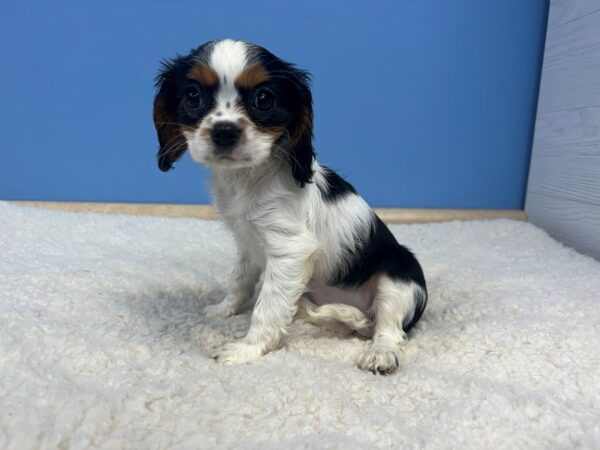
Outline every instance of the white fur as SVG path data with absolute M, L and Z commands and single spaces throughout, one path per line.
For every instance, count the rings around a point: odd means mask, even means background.
M 295 185 L 290 173 L 288 176 L 282 161 L 275 160 L 258 168 L 233 170 L 225 169 L 214 171 L 213 188 L 217 208 L 236 237 L 241 259 L 248 258 L 246 269 L 257 268 L 263 273 L 263 285 L 254 309 L 248 334 L 243 340 L 227 346 L 217 354 L 219 361 L 226 363 L 245 362 L 250 361 L 277 347 L 297 309 L 297 302 L 304 292 L 307 284 L 312 275 L 320 243 L 319 238 L 306 219 L 310 206 L 308 199 L 314 198 Z M 235 277 L 229 291 L 234 292 L 241 290 L 239 280 L 245 277 Z M 244 299 L 239 299 L 238 309 Z
M 247 62 L 247 44 L 242 41 L 230 39 L 226 39 L 215 42 L 211 55 L 210 66 L 222 77 L 227 77 L 225 84 L 233 89 L 233 81 L 243 70 L 246 66 Z
M 399 364 L 397 352 L 398 347 L 406 341 L 406 335 L 403 329 L 403 321 L 407 318 L 412 318 L 415 307 L 415 298 L 420 287 L 413 283 L 408 283 L 383 276 L 378 281 L 378 291 L 375 297 L 373 308 L 375 319 L 372 342 L 370 346 L 359 358 L 358 367 L 376 373 L 392 373 L 397 369 Z
M 343 327 L 347 327 L 348 331 L 354 331 L 363 336 L 369 338 L 373 336 L 373 322 L 359 309 L 353 306 L 339 303 L 329 304 L 318 306 L 303 296 L 298 303 L 298 310 L 295 318 L 307 321 L 315 325 L 322 326 L 342 332 L 347 331 L 339 327 L 340 323 Z
M 235 79 L 239 76 L 246 67 L 247 63 L 247 46 L 245 42 L 226 39 L 216 43 L 212 52 L 210 61 L 210 65 L 219 76 L 219 89 L 216 95 L 216 105 L 211 117 L 217 118 L 216 113 L 220 113 L 219 120 L 236 122 L 243 116 L 234 107 L 239 98 L 239 94 L 234 84 Z
M 343 248 L 355 248 L 373 225 L 373 214 L 365 201 L 353 193 L 335 203 L 324 202 L 318 184 L 323 182 L 322 169 L 316 160 L 313 165 L 316 173 L 315 181 L 301 188 L 296 185 L 287 166 L 281 160 L 271 160 L 260 167 L 234 170 L 220 169 L 214 171 L 213 188 L 216 205 L 226 224 L 233 231 L 239 251 L 239 263 L 234 273 L 227 297 L 220 304 L 208 307 L 207 315 L 223 317 L 238 312 L 243 302 L 251 297 L 260 272 L 264 273 L 263 285 L 254 309 L 248 334 L 240 341 L 228 344 L 214 355 L 221 362 L 227 364 L 252 361 L 278 346 L 298 309 L 298 302 L 307 288 L 310 278 L 326 280 L 336 273 L 348 269 L 349 259 Z M 404 341 L 403 321 L 414 314 L 415 286 L 381 276 L 377 282 L 376 295 L 370 314 L 375 318 L 373 324 L 365 313 L 350 305 L 326 305 L 316 308 L 305 308 L 304 318 L 315 324 L 329 324 L 335 319 L 363 335 L 373 336 L 373 344 L 359 360 L 359 367 L 375 372 L 390 373 L 398 367 L 397 347 Z

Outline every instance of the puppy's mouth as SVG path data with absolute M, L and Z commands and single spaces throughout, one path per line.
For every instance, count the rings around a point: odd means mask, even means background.
M 214 159 L 216 160 L 225 161 L 235 161 L 236 159 L 230 155 L 215 155 Z
M 228 166 L 226 165 L 246 164 L 252 161 L 252 158 L 248 155 L 243 154 L 239 154 L 238 150 L 233 150 L 224 154 L 220 149 L 219 151 L 214 151 L 210 157 L 209 162 L 219 165 Z

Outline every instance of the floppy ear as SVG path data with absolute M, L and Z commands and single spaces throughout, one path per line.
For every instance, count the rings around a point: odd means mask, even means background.
M 310 77 L 308 73 L 294 68 L 293 74 L 295 87 L 297 89 L 299 109 L 290 125 L 291 146 L 289 154 L 290 164 L 293 176 L 300 187 L 304 187 L 306 183 L 311 183 L 314 172 L 312 166 L 315 157 L 315 153 L 312 140 L 313 138 L 313 118 L 312 97 L 309 86 L 310 82 Z
M 187 146 L 187 142 L 181 132 L 176 113 L 177 106 L 176 85 L 175 87 L 177 67 L 181 61 L 178 59 L 171 62 L 164 63 L 162 72 L 157 76 L 156 83 L 157 92 L 154 100 L 153 113 L 153 117 L 159 143 L 158 160 L 158 166 L 161 171 L 168 171 L 186 150 Z

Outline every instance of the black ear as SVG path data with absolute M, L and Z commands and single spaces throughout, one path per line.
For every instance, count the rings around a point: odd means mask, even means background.
M 312 142 L 312 131 L 303 131 L 297 143 L 291 148 L 290 155 L 290 163 L 293 176 L 301 188 L 304 187 L 306 183 L 311 183 L 314 172 L 312 168 L 312 164 L 315 156 L 314 148 Z
M 183 63 L 181 57 L 169 62 L 163 63 L 163 69 L 156 79 L 156 84 L 157 92 L 154 100 L 153 113 L 153 117 L 159 143 L 158 160 L 158 166 L 161 171 L 168 171 L 187 149 L 187 142 L 181 132 L 181 127 L 178 123 L 176 111 L 178 106 L 178 102 L 176 88 L 176 78 L 180 67 Z
M 290 129 L 291 145 L 289 153 L 290 164 L 293 176 L 301 188 L 307 183 L 311 183 L 314 172 L 312 166 L 315 157 L 315 153 L 313 145 L 313 116 L 312 97 L 310 89 L 310 76 L 307 72 L 294 68 L 292 72 L 297 96 L 297 103 L 299 107 L 289 127 Z

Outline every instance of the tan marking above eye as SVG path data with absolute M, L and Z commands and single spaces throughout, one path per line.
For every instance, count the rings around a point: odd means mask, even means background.
M 269 79 L 269 74 L 262 65 L 254 64 L 244 69 L 236 78 L 235 81 L 235 85 L 242 88 L 252 88 L 260 84 Z
M 198 62 L 188 71 L 186 75 L 188 79 L 196 81 L 203 85 L 208 86 L 216 86 L 219 81 L 218 75 L 215 70 L 210 67 L 206 64 L 202 62 Z

